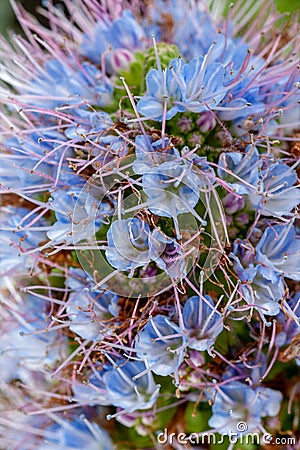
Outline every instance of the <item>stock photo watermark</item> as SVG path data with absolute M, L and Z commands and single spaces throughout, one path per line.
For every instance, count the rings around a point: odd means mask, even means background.
M 194 191 L 183 173 L 174 192 L 165 190 L 165 185 L 152 187 L 152 193 L 156 200 L 151 200 L 143 193 L 134 192 L 125 196 L 121 186 L 124 181 L 133 182 L 135 157 L 127 156 L 121 161 L 113 161 L 108 163 L 85 183 L 77 199 L 72 216 L 72 237 L 78 261 L 85 272 L 92 277 L 97 288 L 105 288 L 121 296 L 134 298 L 158 295 L 178 283 L 191 272 L 201 257 L 202 283 L 208 278 L 218 266 L 224 249 L 226 238 L 225 224 L 226 220 L 221 200 L 216 193 L 210 194 L 207 188 Z M 98 245 L 97 236 L 100 220 L 109 209 L 108 204 L 108 197 L 115 197 L 115 205 L 111 205 L 110 228 L 107 234 L 107 245 Z M 166 235 L 158 224 L 152 231 L 152 224 L 145 212 L 145 208 L 155 212 L 157 221 L 162 216 L 172 219 L 172 229 L 180 243 L 172 236 Z M 198 204 L 202 205 L 203 218 L 199 215 L 193 207 L 180 196 L 183 188 L 197 196 Z M 161 164 L 177 164 L 176 156 L 159 153 L 156 157 Z M 88 214 L 84 216 L 82 210 L 82 204 L 89 204 Z M 135 268 L 142 268 L 142 275 L 134 275 Z M 172 202 L 176 205 L 177 214 L 169 209 Z M 164 181 L 166 185 L 174 181 L 170 176 Z M 156 207 L 158 197 L 162 203 L 158 212 Z M 208 220 L 210 224 L 210 232 L 204 232 Z M 156 267 L 151 273 L 148 266 L 155 263 Z M 130 274 L 124 272 L 123 267 L 129 268 Z M 156 168 L 149 167 L 149 174 Z
M 193 432 L 189 434 L 182 432 L 177 433 L 173 432 L 169 433 L 167 427 L 161 432 L 157 434 L 157 442 L 161 445 L 173 445 L 177 443 L 181 445 L 205 445 L 209 444 L 216 445 L 220 445 L 225 442 L 229 442 L 229 444 L 254 445 L 285 445 L 296 446 L 297 440 L 295 436 L 286 435 L 278 437 L 268 433 L 247 432 L 249 426 L 244 422 L 242 421 L 237 423 L 236 431 L 230 431 L 226 434 L 217 434 L 213 432 L 200 432 L 202 433 Z

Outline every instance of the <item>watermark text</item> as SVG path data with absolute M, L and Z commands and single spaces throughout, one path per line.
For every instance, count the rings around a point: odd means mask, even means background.
M 216 445 L 221 444 L 227 441 L 231 444 L 258 445 L 277 444 L 295 446 L 296 444 L 296 437 L 290 436 L 286 436 L 274 437 L 268 433 L 262 434 L 254 432 L 250 432 L 241 435 L 241 431 L 247 432 L 247 425 L 243 422 L 239 422 L 238 432 L 229 431 L 227 434 L 219 434 L 207 432 L 198 433 L 194 432 L 187 434 L 182 432 L 178 433 L 173 432 L 169 434 L 166 427 L 162 432 L 158 433 L 157 438 L 158 443 L 162 445 L 166 444 L 173 445 L 177 443 L 181 445 L 204 445 L 211 444 Z M 242 431 L 242 424 L 245 425 Z

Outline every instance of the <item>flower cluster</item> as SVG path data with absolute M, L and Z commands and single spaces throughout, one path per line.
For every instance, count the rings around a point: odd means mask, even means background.
M 40 25 L 17 3 L 12 2 L 23 32 L 0 41 L 1 152 L 0 173 L 0 273 L 1 342 L 0 347 L 0 447 L 18 450 L 158 448 L 157 437 L 162 429 L 244 436 L 247 432 L 296 435 L 298 429 L 300 313 L 300 227 L 299 214 L 300 110 L 299 31 L 296 17 L 282 18 L 268 0 L 261 6 L 258 1 L 239 0 L 229 8 L 220 0 L 115 1 L 105 0 L 64 0 L 61 8 L 47 1 L 43 11 L 49 26 Z

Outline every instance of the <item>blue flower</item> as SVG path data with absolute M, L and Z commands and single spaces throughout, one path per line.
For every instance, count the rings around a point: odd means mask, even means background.
M 212 45 L 213 45 L 210 55 L 211 61 L 228 63 L 231 59 L 226 55 L 231 55 L 231 49 L 233 45 L 233 41 L 228 37 L 227 38 L 222 34 L 217 32 L 217 24 L 214 23 L 210 15 L 203 11 L 193 11 L 189 10 L 190 19 L 188 27 L 184 25 L 183 19 L 177 25 L 174 40 L 177 44 L 184 55 L 190 60 L 194 58 L 207 53 Z
M 91 406 L 104 405 L 102 406 L 111 405 L 111 401 L 107 393 L 106 385 L 103 379 L 103 375 L 109 370 L 113 370 L 112 366 L 106 365 L 102 368 L 96 366 L 94 371 L 88 376 L 86 378 L 88 382 L 82 383 L 77 379 L 72 385 L 73 396 L 72 399 L 78 403 L 85 405 Z
M 242 380 L 246 380 L 249 385 L 253 388 L 257 388 L 261 386 L 263 376 L 268 366 L 268 361 L 266 357 L 262 352 L 260 355 L 257 353 L 253 355 L 257 357 L 254 359 L 248 358 L 247 361 L 239 362 L 232 365 L 228 366 L 222 376 L 222 380 L 229 380 L 233 377 L 238 377 Z
M 147 18 L 143 23 L 144 27 L 148 32 L 149 37 L 154 34 L 157 39 L 169 42 L 172 41 L 180 48 L 180 51 L 188 60 L 201 54 L 205 54 L 216 37 L 218 37 L 216 24 L 213 22 L 212 17 L 203 10 L 202 5 L 198 3 L 190 4 L 192 3 L 184 4 L 180 0 L 164 1 L 158 0 L 155 8 L 150 8 L 147 12 L 151 19 Z M 171 31 L 164 20 L 170 17 L 173 24 Z
M 34 371 L 44 373 L 55 367 L 58 362 L 67 355 L 67 350 L 66 341 L 56 330 L 43 332 L 48 323 L 46 313 L 47 307 L 46 303 L 32 295 L 25 294 L 22 300 L 17 303 L 15 301 L 11 302 L 11 310 L 1 331 L 0 370 L 1 378 L 8 381 L 18 378 L 25 381 L 30 377 L 30 371 Z M 37 309 L 37 301 L 39 306 Z
M 146 267 L 152 261 L 156 263 L 157 267 L 161 269 L 174 280 L 179 279 L 185 276 L 187 263 L 185 259 L 183 250 L 180 247 L 176 240 L 167 236 L 157 228 L 151 231 L 149 225 L 145 222 L 138 218 L 130 218 L 132 219 L 120 220 L 113 222 L 107 234 L 108 249 L 106 251 L 106 257 L 109 263 L 118 270 L 125 271 L 130 271 L 129 277 L 132 277 L 136 268 L 141 267 Z
M 62 357 L 66 357 L 67 349 L 62 345 L 63 341 L 59 339 L 59 335 L 53 331 L 49 333 L 34 334 L 30 335 L 32 331 L 30 325 L 24 327 L 14 323 L 7 332 L 2 334 L 1 343 L 0 370 L 2 379 L 12 380 L 18 378 L 25 380 L 30 376 L 26 370 L 44 373 L 54 368 L 59 361 L 61 361 Z M 45 327 L 47 323 L 43 323 L 43 328 Z
M 282 399 L 282 394 L 278 391 L 263 387 L 253 389 L 249 386 L 239 381 L 235 381 L 223 385 L 218 388 L 214 403 L 212 407 L 213 414 L 208 423 L 212 427 L 222 434 L 236 433 L 240 436 L 249 432 L 258 431 L 261 423 L 261 418 L 268 416 L 275 417 L 279 412 Z M 239 429 L 239 422 L 246 422 L 247 428 L 244 432 Z
M 101 161 L 102 159 L 104 164 L 116 157 L 120 157 L 125 156 L 128 152 L 128 147 L 125 141 L 121 137 L 108 134 L 108 135 L 99 138 L 99 144 L 105 148 L 102 152 L 97 149 L 91 154 L 97 154 L 97 155 L 101 154 Z M 97 168 L 97 162 L 94 167 Z
M 163 70 L 153 69 L 146 75 L 146 79 L 147 93 L 138 101 L 137 108 L 139 112 L 150 119 L 161 121 L 163 118 L 165 101 L 167 105 L 166 119 L 168 120 L 175 116 L 177 112 L 185 110 L 184 105 L 179 103 L 182 99 L 182 95 L 178 81 L 182 69 L 183 61 L 179 58 L 171 61 L 167 69 Z
M 9 206 L 0 208 L 0 242 L 1 246 L 0 265 L 0 271 L 2 275 L 11 270 L 21 273 L 32 267 L 34 263 L 33 257 L 29 252 L 28 256 L 26 253 L 38 248 L 40 243 L 46 240 L 46 230 L 48 226 L 45 220 L 41 219 L 37 220 L 34 225 L 34 230 L 29 227 L 30 221 L 37 219 L 37 214 L 26 208 L 19 208 Z M 26 220 L 23 219 L 27 216 Z
M 112 317 L 110 310 L 111 304 L 116 296 L 110 293 L 96 293 L 98 292 L 89 293 L 81 291 L 72 293 L 69 296 L 66 311 L 71 322 L 69 329 L 84 339 L 94 341 L 103 339 L 103 335 L 109 335 L 111 331 L 107 320 Z
M 55 166 L 48 164 L 42 163 L 36 171 L 32 172 L 33 167 L 40 161 L 36 158 L 34 159 L 22 155 L 13 154 L 9 155 L 1 155 L 0 181 L 2 186 L 10 190 L 23 190 L 27 188 L 30 193 L 30 187 L 36 187 L 37 190 L 44 190 L 53 185 L 54 181 L 53 175 L 54 177 Z
M 285 291 L 285 287 L 282 275 L 272 268 L 260 263 L 256 260 L 255 250 L 249 242 L 237 239 L 234 244 L 233 252 L 230 256 L 234 263 L 234 268 L 237 274 L 241 284 L 239 289 L 244 299 L 248 304 L 257 309 L 261 315 L 276 315 L 280 312 L 279 301 L 283 298 Z
M 74 109 L 76 124 L 65 129 L 65 136 L 69 139 L 80 141 L 88 139 L 93 141 L 98 140 L 102 133 L 114 124 L 109 114 L 103 111 L 92 112 L 84 110 L 79 109 Z
M 182 99 L 182 103 L 185 109 L 192 112 L 199 113 L 205 111 L 213 110 L 221 101 L 225 97 L 227 90 L 224 84 L 225 78 L 225 72 L 224 67 L 221 63 L 210 62 L 210 55 L 206 55 L 205 57 L 201 56 L 193 59 L 190 63 L 184 65 L 182 72 L 182 78 L 183 86 L 181 87 Z
M 40 163 L 40 160 L 44 153 L 53 150 L 54 146 L 52 143 L 38 142 L 38 133 L 32 133 L 23 139 L 12 137 L 5 142 L 8 150 L 7 154 L 2 154 L 2 158 L 0 172 L 0 180 L 3 185 L 9 189 L 12 188 L 18 190 L 34 186 L 42 185 L 42 190 L 53 184 L 55 173 L 55 164 L 46 160 Z M 59 134 L 48 135 L 43 134 L 43 138 L 50 138 L 54 139 L 59 137 Z M 36 171 L 32 172 L 33 169 L 38 162 L 40 164 Z
M 179 245 L 175 239 L 166 239 L 162 233 L 157 232 L 155 241 L 159 244 L 161 242 L 166 243 L 165 248 L 163 252 L 160 256 L 155 262 L 158 267 L 163 270 L 174 280 L 180 280 L 184 278 L 187 273 L 189 259 L 184 255 L 184 249 Z
M 285 288 L 282 276 L 275 271 L 260 264 L 255 265 L 251 264 L 244 269 L 236 257 L 234 267 L 241 283 L 240 291 L 241 291 L 244 300 L 251 306 L 256 308 L 261 315 L 265 314 L 268 315 L 277 315 L 280 310 L 279 302 L 283 297 L 285 292 Z
M 159 216 L 173 218 L 177 240 L 182 238 L 179 228 L 179 223 L 177 217 L 179 214 L 190 213 L 194 214 L 203 225 L 206 225 L 206 221 L 200 218 L 193 209 L 199 201 L 201 188 L 206 188 L 209 183 L 207 173 L 211 174 L 211 170 L 207 164 L 206 158 L 201 158 L 194 156 L 190 158 L 185 156 L 189 151 L 188 147 L 184 147 L 181 158 L 177 149 L 172 144 L 165 146 L 161 139 L 153 143 L 150 137 L 148 142 L 144 137 L 136 137 L 136 159 L 133 165 L 133 170 L 137 173 L 142 174 L 142 184 L 143 190 L 148 197 L 148 209 L 154 214 Z M 173 240 L 169 240 L 168 243 L 177 247 L 177 243 Z M 183 271 L 177 267 L 177 275 Z
M 180 157 L 179 152 L 175 148 L 171 146 L 167 153 L 158 152 L 162 145 L 161 139 L 153 144 L 151 140 L 147 143 L 143 137 L 137 140 L 136 160 L 133 167 L 135 172 L 143 174 L 142 183 L 144 191 L 149 198 L 149 210 L 153 213 L 160 216 L 175 218 L 180 214 L 190 212 L 198 204 L 200 188 L 204 186 L 205 179 L 193 163 L 193 159 Z
M 270 105 L 278 105 L 279 107 L 275 114 L 271 124 L 274 130 L 272 131 L 282 134 L 287 135 L 294 132 L 296 125 L 300 120 L 300 115 L 299 92 L 300 84 L 299 69 L 295 63 L 293 70 L 290 70 L 288 75 L 284 74 L 283 76 L 277 78 L 277 82 L 272 85 L 270 89 L 270 94 L 266 102 Z
M 153 318 L 151 318 L 143 329 L 137 335 L 135 343 L 135 349 L 139 357 L 146 360 L 153 372 L 158 375 L 166 376 L 174 373 L 176 382 L 178 382 L 178 369 L 183 360 L 186 345 L 186 341 L 179 327 L 172 322 L 166 317 L 162 315 L 159 315 Z
M 104 78 L 102 73 L 92 64 L 85 62 L 82 63 L 82 70 L 78 70 L 77 66 L 72 64 L 71 60 L 66 60 L 64 64 L 56 59 L 50 59 L 45 64 L 45 70 L 42 75 L 31 80 L 30 87 L 24 89 L 23 95 L 25 95 L 29 104 L 46 108 L 54 109 L 60 106 L 84 104 L 88 103 L 93 105 L 106 106 L 112 102 L 112 98 L 113 88 L 108 79 Z
M 93 195 L 93 193 L 82 190 L 80 186 L 76 186 L 74 189 L 53 191 L 51 204 L 56 216 L 56 221 L 49 229 L 47 235 L 51 242 L 50 244 L 54 245 L 62 243 L 66 244 L 75 243 L 86 240 L 91 241 L 95 240 L 95 234 L 98 230 L 103 222 L 112 214 L 112 206 L 106 202 L 99 202 Z
M 237 152 L 221 153 L 218 164 L 218 174 L 237 194 L 247 194 L 251 193 L 259 188 L 259 171 L 262 165 L 257 148 L 251 145 L 246 148 L 245 154 Z
M 226 96 L 222 102 L 222 109 L 219 113 L 219 117 L 223 120 L 233 121 L 237 124 L 243 118 L 264 116 L 266 110 L 266 106 L 263 95 L 262 88 L 256 85 L 255 81 L 263 67 L 265 61 L 257 55 L 253 55 L 249 49 L 248 45 L 244 43 L 242 39 L 234 39 L 234 41 L 230 40 L 232 45 L 231 52 L 226 52 L 225 57 L 228 56 L 226 67 L 226 86 L 228 90 Z
M 129 50 L 134 50 L 142 48 L 143 44 L 142 41 L 144 38 L 144 33 L 143 29 L 139 24 L 135 18 L 130 10 L 123 10 L 121 17 L 117 19 L 113 22 L 112 27 L 110 33 L 111 41 L 112 39 L 113 48 L 125 48 Z
M 108 397 L 112 405 L 120 407 L 128 412 L 133 412 L 137 410 L 150 409 L 155 403 L 159 393 L 160 386 L 155 384 L 152 374 L 147 370 L 147 366 L 142 362 L 136 361 L 121 361 L 114 368 L 106 372 L 103 376 L 103 380 L 106 387 Z
M 109 312 L 111 316 L 118 316 L 120 308 L 118 305 L 119 297 L 115 294 L 107 290 L 100 291 L 95 289 L 95 284 L 92 276 L 87 275 L 82 269 L 70 268 L 68 274 L 67 287 L 74 292 L 78 293 L 80 296 L 89 292 L 93 300 L 98 301 L 99 299 L 99 308 L 102 308 L 105 313 Z
M 221 32 L 221 22 L 212 17 L 201 3 L 185 3 L 180 0 L 172 0 L 170 1 L 156 1 L 156 8 L 150 8 L 148 12 L 152 20 L 150 24 L 145 20 L 143 24 L 149 36 L 154 33 L 157 39 L 175 43 L 179 47 L 180 51 L 188 61 L 200 55 L 206 54 L 214 42 L 211 52 L 211 60 L 223 62 L 227 65 L 232 59 L 234 50 L 242 45 L 238 39 L 238 44 L 229 36 Z M 173 23 L 171 32 L 164 20 L 164 19 L 170 17 Z M 232 24 L 230 24 L 230 29 L 232 28 Z
M 264 170 L 261 174 L 261 188 L 250 196 L 250 200 L 254 206 L 256 206 L 261 213 L 266 216 L 271 216 L 280 217 L 284 215 L 288 215 L 300 202 L 300 193 L 299 186 L 295 185 L 297 178 L 297 172 L 283 163 L 277 162 Z
M 133 58 L 133 54 L 138 50 L 142 50 L 145 46 L 145 37 L 143 29 L 135 19 L 130 10 L 124 10 L 121 16 L 113 21 L 107 20 L 99 21 L 91 33 L 84 35 L 83 43 L 81 45 L 81 53 L 97 64 L 101 62 L 101 56 L 110 49 L 106 58 L 109 72 L 114 73 L 127 68 Z
M 53 438 L 47 438 L 45 442 L 38 445 L 37 450 L 46 450 L 50 448 L 56 449 L 73 450 L 79 449 L 98 450 L 114 450 L 114 446 L 107 432 L 94 422 L 90 421 L 83 416 L 79 418 L 74 417 L 74 420 L 67 420 L 63 418 L 55 417 L 57 422 L 47 428 L 48 435 L 52 434 Z
M 164 105 L 167 101 L 167 107 L 166 120 L 171 119 L 176 113 L 185 111 L 198 112 L 208 111 L 218 105 L 227 93 L 227 90 L 224 84 L 225 76 L 225 70 L 221 63 L 208 63 L 209 56 L 207 56 L 195 58 L 189 63 L 184 65 L 181 58 L 175 59 L 171 61 L 167 69 L 163 70 L 153 69 L 146 75 L 147 92 L 138 103 L 137 108 L 140 113 L 152 120 L 162 120 L 164 112 Z
M 66 140 L 64 135 L 58 132 L 44 131 L 38 129 L 34 132 L 28 133 L 22 138 L 12 137 L 6 140 L 5 144 L 8 150 L 3 156 L 0 172 L 0 182 L 7 188 L 11 190 L 26 190 L 31 196 L 31 191 L 36 192 L 55 189 L 55 182 L 59 187 L 66 186 L 71 184 L 80 183 L 80 179 L 70 168 L 68 164 L 67 158 L 74 155 Z
M 298 281 L 300 280 L 300 240 L 298 236 L 296 236 L 295 229 L 292 222 L 289 224 L 284 226 L 278 225 L 266 228 L 266 229 L 256 248 L 257 254 L 256 258 L 258 262 L 290 279 Z
M 188 299 L 185 304 L 182 313 L 184 325 L 186 330 L 187 346 L 193 349 L 200 351 L 209 350 L 214 343 L 217 337 L 223 331 L 223 321 L 220 313 L 216 310 L 212 300 L 209 296 L 205 296 L 203 299 L 197 296 L 193 296 Z
M 83 166 L 87 167 L 96 171 L 116 158 L 124 157 L 128 152 L 129 148 L 125 140 L 121 137 L 109 133 L 109 129 L 105 130 L 109 124 L 105 111 L 101 113 L 94 113 L 89 117 L 90 121 L 90 124 L 83 122 L 79 119 L 76 126 L 69 127 L 66 131 L 71 139 L 72 137 L 72 147 L 76 150 L 76 142 L 88 142 L 92 141 L 96 144 L 85 144 L 85 148 L 81 148 L 83 159 L 79 161 L 77 168 L 82 170 Z M 115 203 L 113 197 L 110 198 L 111 203 Z M 76 161 L 73 154 L 73 161 Z M 84 133 L 81 136 L 80 133 Z
M 142 174 L 146 173 L 151 169 L 165 161 L 172 160 L 173 156 L 179 158 L 180 154 L 176 148 L 172 144 L 166 141 L 162 143 L 162 139 L 152 142 L 152 138 L 149 134 L 147 138 L 141 135 L 138 135 L 135 140 L 135 151 L 136 159 L 133 165 L 134 172 L 137 174 Z
M 290 300 L 283 303 L 282 310 L 278 316 L 277 319 L 280 326 L 280 330 L 277 334 L 276 339 L 276 345 L 280 348 L 287 345 L 287 348 L 283 349 L 279 354 L 279 360 L 283 362 L 287 362 L 294 359 L 299 366 L 300 362 L 299 352 L 297 351 L 299 339 L 300 327 L 300 292 L 297 292 Z
M 113 222 L 107 233 L 107 238 L 108 248 L 106 251 L 106 257 L 109 263 L 118 270 L 125 271 L 129 270 L 132 277 L 136 268 L 146 266 L 152 261 L 157 260 L 165 247 L 166 239 L 157 240 L 156 236 L 161 233 L 157 231 L 151 232 L 148 224 L 142 220 L 137 218 L 130 218 Z
M 199 194 L 200 180 L 193 170 L 192 163 L 183 159 L 173 158 L 167 158 L 163 163 L 148 170 L 148 172 L 143 174 L 142 184 L 144 192 L 149 198 L 149 210 L 154 214 L 165 217 L 175 218 L 180 214 L 191 212 L 198 202 L 199 198 Z

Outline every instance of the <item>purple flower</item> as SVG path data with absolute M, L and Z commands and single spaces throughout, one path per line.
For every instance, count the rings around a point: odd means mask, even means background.
M 253 263 L 255 259 L 255 249 L 250 242 L 246 240 L 236 239 L 234 242 L 233 247 L 233 251 L 234 252 L 229 255 L 235 260 L 239 259 L 238 260 L 243 267 L 246 267 L 250 265 L 250 263 Z
M 228 193 L 222 200 L 226 213 L 231 215 L 232 214 L 236 213 L 238 211 L 243 209 L 245 205 L 245 201 L 244 197 L 242 197 Z
M 179 131 L 186 132 L 191 131 L 192 126 L 193 122 L 192 119 L 188 118 L 189 117 L 182 116 L 177 122 L 177 127 L 181 130 Z
M 204 111 L 200 113 L 199 117 L 196 122 L 197 126 L 199 127 L 199 131 L 202 133 L 207 133 L 213 130 L 216 126 L 216 121 L 215 117 L 213 113 L 209 111 Z

